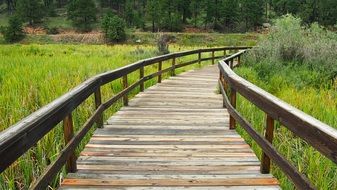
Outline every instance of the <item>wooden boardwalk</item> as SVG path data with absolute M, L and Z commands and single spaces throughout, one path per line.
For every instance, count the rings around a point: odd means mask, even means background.
M 229 115 L 222 105 L 222 96 L 217 93 L 218 71 L 215 65 L 198 70 L 190 71 L 166 80 L 159 84 L 148 89 L 131 100 L 128 107 L 124 107 L 107 121 L 104 128 L 96 130 L 92 138 L 83 151 L 77 161 L 78 172 L 68 174 L 60 189 L 153 189 L 237 189 L 279 189 L 278 181 L 269 174 L 260 174 L 260 162 L 249 146 L 234 130 L 229 130 Z

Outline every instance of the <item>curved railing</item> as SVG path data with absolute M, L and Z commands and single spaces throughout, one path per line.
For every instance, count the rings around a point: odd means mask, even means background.
M 337 164 L 337 130 L 299 110 L 281 100 L 267 92 L 247 81 L 236 74 L 231 69 L 240 63 L 240 56 L 247 51 L 244 50 L 227 57 L 219 62 L 220 76 L 219 84 L 224 100 L 224 105 L 230 114 L 230 129 L 235 129 L 236 122 L 252 137 L 262 150 L 261 171 L 263 173 L 269 173 L 270 169 L 270 159 L 289 177 L 289 179 L 293 182 L 297 189 L 301 189 L 305 190 L 310 189 L 315 189 L 314 185 L 311 185 L 308 179 L 302 174 L 274 148 L 272 144 L 274 127 L 274 120 L 278 121 L 284 126 L 332 161 Z M 256 132 L 252 126 L 236 109 L 236 99 L 237 93 L 238 93 L 267 114 L 265 137 Z
M 33 146 L 55 127 L 59 123 L 63 120 L 64 134 L 66 145 L 57 157 L 55 162 L 49 165 L 42 175 L 36 181 L 31 187 L 33 189 L 44 189 L 48 184 L 66 163 L 66 168 L 68 172 L 72 172 L 76 171 L 76 158 L 74 154 L 75 149 L 96 122 L 99 127 L 103 127 L 103 120 L 102 113 L 115 103 L 119 99 L 123 98 L 124 105 L 128 105 L 128 93 L 132 90 L 139 86 L 142 92 L 144 89 L 144 82 L 158 76 L 158 82 L 161 82 L 163 73 L 170 72 L 174 75 L 175 69 L 193 64 L 211 60 L 214 65 L 215 60 L 225 57 L 228 50 L 234 51 L 250 48 L 248 47 L 225 47 L 221 48 L 217 48 L 201 49 L 176 53 L 169 54 L 139 61 L 130 65 L 108 72 L 94 76 L 81 84 L 69 92 L 25 118 L 16 124 L 8 128 L 0 133 L 0 172 L 2 172 Z M 96 109 L 91 117 L 85 123 L 75 135 L 73 129 L 72 112 L 94 93 L 95 99 L 95 103 Z M 111 82 L 121 78 L 123 79 L 123 90 L 102 104 L 101 95 L 101 87 Z M 190 55 L 198 55 L 197 59 L 184 63 L 176 64 L 176 59 Z M 144 67 L 148 66 L 158 64 L 158 71 L 144 77 Z M 128 75 L 139 70 L 140 77 L 138 81 L 130 85 L 128 83 Z M 172 60 L 172 64 L 170 68 L 162 69 L 162 61 Z M 211 57 L 202 58 L 202 53 L 211 53 Z M 216 52 L 223 52 L 225 54 L 220 56 L 215 56 Z

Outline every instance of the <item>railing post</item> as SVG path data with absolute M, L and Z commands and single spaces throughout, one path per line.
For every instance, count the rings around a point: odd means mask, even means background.
M 126 89 L 128 86 L 128 79 L 127 74 L 123 76 L 123 89 Z M 123 100 L 124 106 L 128 106 L 128 94 L 127 93 L 123 96 Z
M 234 66 L 234 58 L 230 60 L 230 68 L 233 68 Z
M 265 136 L 266 140 L 272 143 L 273 139 L 274 127 L 274 119 L 268 115 L 267 116 L 266 123 L 266 127 Z M 270 168 L 271 162 L 269 157 L 263 152 L 262 154 L 261 161 L 261 166 L 260 170 L 262 174 L 270 173 Z
M 65 141 L 65 145 L 67 145 L 71 140 L 74 136 L 73 124 L 72 115 L 70 114 L 64 118 L 63 121 L 64 137 Z M 76 172 L 77 168 L 76 163 L 76 157 L 74 151 L 68 158 L 66 164 L 66 169 L 67 173 L 72 173 Z
M 198 55 L 198 63 L 200 67 L 201 65 L 201 52 L 199 52 Z
M 172 60 L 172 65 L 171 76 L 175 76 L 175 68 L 176 62 L 176 58 L 175 56 Z
M 141 81 L 144 77 L 144 67 L 140 67 L 140 79 Z M 143 92 L 144 90 L 144 82 L 143 80 L 140 84 L 140 92 Z
M 162 68 L 162 62 L 161 60 L 158 64 L 158 72 L 161 72 Z M 158 83 L 161 83 L 162 79 L 162 73 L 159 73 L 158 78 Z
M 223 96 L 227 96 L 226 93 L 226 86 L 225 88 L 226 84 L 226 80 L 225 82 L 224 77 L 222 73 L 221 74 L 221 70 L 220 72 L 219 79 L 224 88 L 224 93 L 226 94 L 223 94 Z M 224 97 L 223 100 L 223 108 L 226 108 L 225 101 Z
M 213 49 L 212 54 L 212 65 L 216 64 L 215 63 L 215 58 L 214 60 L 215 54 L 214 56 L 215 53 Z
M 236 109 L 236 90 L 233 88 L 231 88 L 230 91 L 230 102 L 234 109 L 235 107 Z M 230 129 L 235 129 L 236 122 L 234 118 L 231 116 L 230 117 Z
M 95 99 L 95 107 L 97 110 L 102 103 L 101 96 L 101 89 L 100 87 L 95 91 L 94 95 Z M 99 128 L 103 128 L 103 114 L 101 113 L 98 117 L 96 123 L 98 127 Z
M 225 49 L 224 51 L 223 54 L 224 52 L 224 56 L 225 58 L 227 54 Z
M 241 55 L 238 56 L 237 65 L 240 65 L 241 61 Z

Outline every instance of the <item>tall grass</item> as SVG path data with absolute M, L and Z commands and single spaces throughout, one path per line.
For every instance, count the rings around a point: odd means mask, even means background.
M 276 25 L 268 37 L 261 41 L 256 48 L 255 48 L 245 56 L 244 64 L 236 70 L 240 75 L 253 83 L 287 102 L 305 112 L 337 129 L 337 87 L 336 76 L 337 60 L 336 53 L 337 41 L 336 34 L 324 30 L 316 25 L 307 28 L 300 25 L 301 21 L 289 15 L 276 21 Z M 337 165 L 323 156 L 298 137 L 277 122 L 275 132 L 275 138 L 273 143 L 277 150 L 289 160 L 300 172 L 304 173 L 315 186 L 319 189 L 337 189 Z M 265 129 L 265 114 L 241 96 L 238 97 L 238 109 L 253 125 L 261 135 Z M 283 189 L 294 189 L 293 185 L 277 166 L 273 165 L 272 172 L 280 181 Z M 261 155 L 261 150 L 258 146 L 241 128 L 237 129 L 252 146 L 257 155 Z
M 14 124 L 26 116 L 60 96 L 85 80 L 96 74 L 114 69 L 129 64 L 138 60 L 154 56 L 156 55 L 156 47 L 148 46 L 144 46 L 140 47 L 136 46 L 122 45 L 113 46 L 95 45 L 90 46 L 85 45 L 2 45 L 0 48 L 0 131 Z M 9 168 L 0 175 L 0 189 L 26 189 L 57 156 L 60 151 L 64 146 L 62 125 L 60 123 L 33 148 L 25 154 Z M 92 96 L 73 112 L 75 131 L 79 130 L 82 124 L 87 120 L 94 110 L 94 98 Z M 106 85 L 102 89 L 103 100 L 107 100 L 122 89 L 121 80 L 117 80 Z M 104 114 L 105 119 L 110 116 L 122 106 L 122 102 L 117 102 Z M 139 79 L 139 72 L 137 71 L 129 75 L 128 79 L 130 84 Z M 50 185 L 54 187 L 58 185 L 59 181 L 65 174 L 64 169 Z M 145 67 L 145 73 L 149 74 L 157 71 L 157 65 Z M 171 46 L 171 51 L 176 51 L 182 49 L 186 50 L 192 48 L 179 46 Z M 178 58 L 177 63 L 197 58 L 197 55 L 184 58 Z M 90 133 L 85 139 L 77 151 L 78 154 L 90 137 Z M 145 83 L 145 86 L 149 86 L 155 83 L 156 79 L 153 79 Z M 178 73 L 197 66 L 190 66 L 187 68 L 177 69 Z M 169 67 L 171 63 L 170 61 L 163 62 L 163 68 Z M 137 93 L 138 89 L 131 92 L 131 97 Z M 169 77 L 167 73 L 164 77 Z

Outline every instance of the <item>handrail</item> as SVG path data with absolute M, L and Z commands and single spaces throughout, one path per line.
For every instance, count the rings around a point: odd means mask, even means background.
M 141 90 L 144 90 L 144 82 L 157 76 L 160 83 L 162 73 L 171 71 L 171 75 L 174 75 L 175 69 L 192 64 L 200 63 L 211 59 L 213 64 L 215 59 L 222 58 L 223 56 L 215 56 L 215 52 L 224 51 L 224 57 L 227 51 L 232 50 L 234 51 L 251 48 L 252 47 L 224 47 L 220 48 L 216 48 L 200 49 L 169 54 L 142 60 L 115 70 L 103 73 L 95 76 L 87 80 L 59 98 L 53 101 L 0 133 L 0 172 L 2 172 L 39 141 L 59 123 L 63 120 L 64 132 L 66 145 L 54 163 L 50 164 L 39 179 L 30 187 L 33 189 L 44 189 L 66 162 L 66 167 L 67 171 L 76 171 L 76 159 L 74 159 L 74 150 L 80 143 L 83 138 L 95 123 L 101 128 L 103 121 L 102 113 L 118 100 L 123 97 L 124 104 L 127 105 L 128 98 L 127 96 L 129 92 L 139 86 Z M 91 95 L 95 96 L 96 109 L 93 114 L 75 135 L 73 129 L 72 112 Z M 123 78 L 123 90 L 104 103 L 101 102 L 101 87 L 106 84 L 120 78 Z M 172 66 L 162 70 L 160 66 L 158 71 L 144 77 L 144 67 L 172 59 L 172 60 Z M 129 87 L 128 82 L 127 75 L 138 70 L 140 73 L 140 79 Z M 197 55 L 199 59 L 179 64 L 176 64 L 176 58 L 183 57 L 189 55 Z M 211 57 L 202 58 L 202 53 L 212 53 Z
M 335 163 L 337 163 L 337 130 L 318 120 L 281 100 L 239 76 L 231 69 L 237 66 L 233 64 L 235 59 L 240 60 L 240 56 L 247 51 L 244 50 L 225 58 L 219 62 L 220 76 L 219 82 L 220 88 L 224 98 L 224 105 L 228 110 L 230 114 L 230 128 L 235 130 L 235 123 L 238 122 L 263 150 L 261 165 L 261 173 L 269 173 L 270 167 L 270 159 L 272 159 L 290 179 L 298 189 L 315 189 L 315 187 L 311 185 L 308 179 L 293 166 L 281 155 L 280 155 L 272 145 L 274 125 L 274 120 L 278 121 L 287 128 Z M 236 99 L 237 93 L 241 94 L 244 97 L 267 114 L 265 138 L 254 130 L 251 124 L 243 118 L 243 116 L 235 109 L 236 105 Z M 226 94 L 230 91 L 229 95 Z

